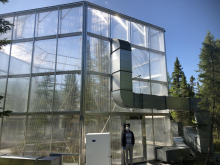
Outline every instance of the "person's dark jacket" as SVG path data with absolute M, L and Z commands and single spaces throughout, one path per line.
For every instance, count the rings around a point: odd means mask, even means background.
M 126 145 L 126 132 L 128 131 L 123 131 L 121 137 L 121 143 L 122 147 L 125 147 Z M 132 131 L 129 132 L 132 134 L 132 145 L 136 144 L 135 143 L 135 140 L 134 135 Z

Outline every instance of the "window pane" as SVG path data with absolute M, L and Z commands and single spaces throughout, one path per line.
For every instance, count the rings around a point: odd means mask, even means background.
M 82 7 L 76 7 L 78 8 L 73 8 L 60 10 L 60 26 L 59 33 L 63 34 L 64 33 L 68 33 L 82 31 Z
M 57 75 L 56 78 L 56 85 L 54 107 L 54 111 L 80 111 L 80 98 L 81 80 L 81 75 L 75 74 L 66 74 L 64 75 Z
M 87 69 L 90 70 L 98 72 L 110 73 L 110 45 L 108 41 L 106 41 L 99 39 L 91 37 L 88 37 L 87 44 Z
M 149 70 L 149 53 L 147 51 L 134 48 L 132 48 L 132 77 L 135 77 L 141 75 L 140 78 L 145 79 L 150 79 Z
M 58 11 L 48 11 L 50 12 L 37 13 L 36 27 L 36 31 L 35 36 L 37 37 L 41 36 L 54 35 L 57 33 L 57 29 L 58 15 Z
M 1 155 L 5 154 L 10 155 L 23 156 L 24 146 L 25 136 L 24 138 L 25 132 L 25 127 L 26 117 L 24 116 L 11 116 L 9 117 L 4 117 L 3 124 L 4 122 L 3 127 L 1 141 L 1 147 L 0 151 Z
M 112 160 L 112 164 L 120 164 L 121 162 L 121 131 L 122 133 L 121 128 L 121 116 L 112 116 L 111 119 L 111 148 Z
M 32 77 L 31 91 L 30 100 L 29 112 L 45 112 L 52 111 L 53 92 L 54 84 L 54 77 L 53 75 L 50 75 L 46 76 L 40 76 Z
M 166 84 L 158 83 L 151 83 L 152 87 L 152 95 L 156 95 L 167 96 L 168 94 L 167 89 L 167 85 Z
M 151 52 L 150 55 L 150 61 L 151 75 L 151 79 L 154 80 L 162 81 L 166 82 L 167 81 L 166 74 L 166 68 L 165 55 L 163 55 L 156 53 Z
M 155 158 L 155 153 L 154 155 L 155 151 L 154 146 L 153 133 L 152 118 L 152 116 L 145 116 L 145 120 L 146 136 L 146 146 L 147 156 L 147 160 L 154 160 Z
M 129 33 L 130 29 L 129 31 L 130 24 L 129 21 L 118 17 L 119 16 L 112 16 L 111 32 L 111 36 L 112 34 L 111 38 L 116 38 L 124 40 L 129 41 L 129 37 L 130 37 Z
M 110 35 L 108 35 L 109 33 L 109 14 L 100 11 L 92 8 L 88 8 L 88 32 L 94 33 L 100 35 L 107 37 Z
M 0 49 L 0 60 L 1 58 L 0 63 L 0 76 L 3 75 L 7 75 L 8 69 L 9 54 L 10 52 L 10 44 L 7 45 L 2 47 L 4 48 Z
M 143 157 L 143 151 L 142 136 L 142 124 L 141 120 L 126 120 L 126 123 L 130 123 L 131 127 L 131 129 L 134 133 L 135 139 L 135 144 L 133 150 L 133 158 L 136 158 Z
M 37 41 L 35 42 L 34 57 L 33 64 L 33 68 L 32 72 L 34 73 L 47 72 L 54 72 L 55 68 L 55 64 L 56 48 L 56 41 L 55 39 L 51 39 L 49 40 L 45 40 Z
M 35 14 L 28 14 L 30 15 L 15 16 L 15 24 L 14 28 L 13 39 L 19 39 L 28 38 L 32 38 L 34 33 L 34 26 Z
M 87 77 L 86 89 L 85 100 L 85 111 L 102 112 L 109 112 L 110 110 L 110 77 L 101 76 L 97 75 L 88 74 Z
M 81 70 L 81 64 L 82 44 L 82 38 L 81 36 L 77 36 L 75 37 L 59 38 L 58 45 L 57 63 L 57 71 L 62 71 L 77 70 Z
M 28 122 L 26 138 L 25 151 L 25 156 L 40 156 L 44 155 L 45 156 L 49 156 L 50 150 L 51 132 L 51 119 L 52 119 L 51 115 L 34 115 L 28 117 Z
M 147 35 L 147 27 L 133 22 L 131 24 L 131 35 L 132 41 L 131 43 L 136 45 L 143 46 L 147 46 L 146 43 L 147 45 L 146 39 L 147 39 L 146 35 L 147 37 L 146 33 Z
M 9 74 L 29 74 L 30 72 L 31 65 L 32 53 L 32 46 L 33 48 L 32 42 L 24 42 L 20 43 L 17 43 L 12 45 L 11 58 L 10 63 L 10 67 Z
M 77 115 L 54 115 L 53 120 L 53 125 L 52 123 L 53 128 L 53 132 L 52 147 L 52 151 L 50 152 L 57 153 L 69 153 L 78 154 L 79 150 L 79 116 Z M 79 160 L 75 157 L 70 157 L 70 161 L 72 160 L 75 164 Z
M 136 93 L 150 94 L 150 82 L 146 82 L 135 80 L 131 81 L 133 82 L 133 92 Z
M 164 51 L 164 39 L 163 32 L 155 29 L 151 29 L 150 27 L 150 37 L 149 35 L 150 39 L 150 48 L 156 50 L 165 52 Z
M 27 110 L 27 101 L 28 97 L 29 81 L 30 78 L 29 77 L 25 77 L 23 78 L 9 78 L 8 81 L 7 95 L 6 100 L 6 104 L 5 109 L 7 110 L 11 110 L 14 112 L 26 112 Z
M 171 137 L 170 124 L 170 120 L 169 116 L 155 116 L 153 117 L 154 119 L 154 127 L 155 141 L 155 145 L 158 146 L 171 146 Z
M 0 40 L 5 39 L 3 38 L 7 38 L 7 40 L 11 40 L 11 34 L 12 30 L 8 30 L 6 33 L 0 34 Z M 7 18 L 2 18 L 7 21 L 9 21 L 12 25 L 13 21 L 13 17 L 9 17 Z

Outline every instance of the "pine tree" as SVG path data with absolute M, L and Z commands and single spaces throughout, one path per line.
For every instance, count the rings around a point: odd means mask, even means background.
M 170 91 L 170 95 L 173 97 L 181 97 L 181 92 L 180 88 L 181 78 L 183 73 L 181 65 L 178 59 L 178 57 L 176 57 L 176 60 L 174 64 L 174 71 L 172 73 L 172 82 L 171 84 L 172 86 Z
M 210 122 L 211 126 L 209 138 L 209 147 L 206 162 L 207 165 L 209 160 L 209 155 L 211 148 L 212 141 L 213 135 L 213 127 L 217 121 L 218 119 L 217 117 L 220 111 L 219 112 L 220 104 L 220 67 L 219 69 L 220 63 L 220 51 L 219 40 L 214 41 L 214 36 L 208 31 L 204 41 L 203 43 L 203 47 L 199 56 L 200 61 L 199 62 L 198 67 L 199 65 L 199 80 L 202 84 L 202 90 L 200 90 L 200 95 L 201 93 L 202 100 L 200 103 L 200 108 L 204 110 L 209 110 L 210 112 Z
M 172 83 L 172 78 L 170 76 L 168 71 L 167 71 L 168 85 L 168 89 L 169 93 L 168 91 L 168 96 L 170 96 L 170 91 L 172 86 L 171 81 Z
M 194 90 L 195 82 L 194 83 L 195 79 L 192 75 L 190 78 L 189 91 L 190 89 L 189 93 L 189 97 L 192 98 L 196 97 L 195 96 L 195 88 Z

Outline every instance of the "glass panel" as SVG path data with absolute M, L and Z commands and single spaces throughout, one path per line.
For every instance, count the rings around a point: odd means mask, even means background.
M 146 136 L 146 146 L 147 156 L 147 160 L 154 160 L 155 158 L 154 152 L 155 153 L 154 147 L 153 132 L 152 120 L 152 116 L 145 116 L 145 120 Z
M 26 117 L 24 116 L 11 116 L 9 117 L 5 117 L 3 121 L 4 124 L 3 125 L 1 143 L 1 147 L 0 152 L 2 156 L 4 154 L 11 155 L 23 156 L 24 145 L 25 125 Z
M 158 146 L 171 146 L 171 137 L 172 139 L 171 135 L 170 120 L 169 116 L 153 116 L 154 120 L 154 127 L 155 141 L 155 145 Z
M 9 74 L 29 74 L 30 72 L 31 65 L 32 53 L 32 42 L 24 42 L 20 43 L 17 43 L 12 45 L 11 57 L 10 61 L 10 65 Z
M 53 134 L 52 147 L 52 151 L 50 152 L 59 153 L 69 153 L 78 154 L 79 150 L 79 116 L 75 115 L 54 115 L 53 124 Z M 70 160 L 68 161 L 73 161 L 73 163 L 77 163 L 78 161 L 79 160 L 74 157 L 70 156 L 69 158 Z
M 152 95 L 155 95 L 168 96 L 167 89 L 167 85 L 162 83 L 151 83 L 152 87 Z
M 119 116 L 112 116 L 111 121 L 111 150 L 112 160 L 112 164 L 120 164 L 121 162 L 121 131 L 122 133 L 121 126 L 121 117 Z
M 109 31 L 109 14 L 100 11 L 92 8 L 88 8 L 88 32 L 94 33 L 100 35 L 107 37 L 108 37 Z
M 155 29 L 150 28 L 150 34 L 149 38 L 150 36 L 150 41 L 151 45 L 150 48 L 156 50 L 165 52 L 164 51 L 164 39 L 163 32 Z
M 106 115 L 86 115 L 85 118 L 85 134 L 90 133 L 100 133 L 109 132 L 110 130 L 110 116 Z
M 30 15 L 15 16 L 15 24 L 14 28 L 13 39 L 18 39 L 29 38 L 33 38 L 34 30 L 34 26 L 35 14 L 28 14 Z
M 88 37 L 87 44 L 87 69 L 90 70 L 98 72 L 110 73 L 110 45 L 108 41 L 106 41 L 99 39 L 91 37 Z
M 2 39 L 7 38 L 7 40 L 11 40 L 11 34 L 12 30 L 7 30 L 9 31 L 5 31 L 7 32 L 5 33 L 0 34 L 0 40 L 4 40 Z M 7 18 L 3 18 L 3 19 L 10 22 L 11 23 L 13 23 L 13 17 L 9 17 Z M 2 19 L 2 18 L 1 18 L 1 19 Z
M 58 11 L 51 11 L 47 12 L 37 13 L 36 27 L 36 31 L 35 36 L 37 37 L 41 36 L 54 35 L 57 33 L 57 29 L 58 15 Z
M 48 156 L 50 152 L 51 131 L 51 121 L 52 117 L 49 115 L 34 115 L 28 117 L 28 122 L 26 138 L 25 151 L 25 156 Z
M 3 75 L 7 75 L 8 69 L 9 54 L 10 52 L 10 44 L 7 45 L 2 47 L 4 48 L 0 49 L 0 60 L 1 58 L 0 63 L 0 76 Z
M 166 68 L 165 55 L 163 55 L 151 52 L 150 55 L 150 61 L 151 75 L 151 79 L 154 80 L 163 81 L 167 82 L 166 73 Z
M 147 31 L 148 31 L 146 26 L 141 25 L 137 23 L 131 22 L 131 34 L 132 42 L 130 43 L 141 46 L 145 46 L 145 48 L 147 44 L 146 42 L 147 36 L 146 38 Z
M 66 33 L 77 32 L 82 31 L 82 7 L 78 7 L 76 8 L 64 9 L 60 10 L 60 26 L 59 33 L 64 34 L 62 33 Z
M 86 89 L 85 100 L 85 111 L 98 112 L 109 112 L 110 110 L 110 78 L 108 77 L 101 76 L 88 74 L 87 77 Z
M 62 71 L 77 70 L 81 70 L 81 63 L 82 45 L 82 38 L 81 36 L 77 36 L 75 37 L 59 38 L 58 45 L 57 62 L 57 71 Z
M 31 90 L 29 112 L 45 112 L 52 111 L 53 90 L 54 86 L 54 77 L 53 75 L 50 75 L 46 76 L 40 76 L 32 77 L 32 81 Z
M 112 20 L 111 27 L 111 36 L 112 34 L 111 38 L 116 38 L 124 40 L 129 41 L 129 37 L 130 37 L 129 33 L 130 22 L 127 20 L 120 18 L 117 16 L 112 16 L 111 22 Z
M 6 80 L 6 78 L 2 78 L 4 79 L 0 79 L 0 96 L 5 96 Z M 4 98 L 0 100 L 0 111 L 2 111 L 4 100 Z
M 7 93 L 5 109 L 7 110 L 11 110 L 14 112 L 26 112 L 27 110 L 27 102 L 28 96 L 29 82 L 30 78 L 29 77 L 26 77 L 22 78 L 9 78 L 8 80 L 8 84 Z
M 150 94 L 150 82 L 146 82 L 135 80 L 131 81 L 133 82 L 133 92 L 136 93 Z
M 36 41 L 35 44 L 34 57 L 33 64 L 33 68 L 32 72 L 34 73 L 45 72 L 54 72 L 55 66 L 56 47 L 56 40 L 54 39 L 49 39 L 51 40 L 46 40 Z
M 132 77 L 135 77 L 141 75 L 140 78 L 145 79 L 150 79 L 149 70 L 149 52 L 147 51 L 134 48 L 132 48 Z
M 135 140 L 135 144 L 133 150 L 133 158 L 143 157 L 143 151 L 142 136 L 142 124 L 141 120 L 126 120 L 126 123 L 130 123 L 130 126 L 131 130 L 134 134 Z
M 57 75 L 56 78 L 55 96 L 54 107 L 54 111 L 80 111 L 80 101 L 81 75 L 75 74 L 67 74 L 63 75 Z

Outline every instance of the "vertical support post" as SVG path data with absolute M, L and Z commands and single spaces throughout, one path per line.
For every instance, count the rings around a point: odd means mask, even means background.
M 10 62 L 11 56 L 12 44 L 13 36 L 14 26 L 13 27 L 12 25 L 11 40 L 10 47 L 9 56 L 8 63 L 7 74 L 6 83 L 5 92 L 3 105 L 3 109 L 2 109 L 4 113 L 5 109 L 6 97 L 7 93 L 8 81 L 9 74 Z M 0 138 L 0 150 L 1 148 L 1 140 L 2 136 L 3 122 L 4 117 L 2 117 L 1 125 Z M 15 19 L 15 14 L 13 14 L 13 25 L 14 25 Z
M 51 127 L 51 133 L 50 148 L 50 153 L 52 149 L 52 143 L 53 137 L 52 132 L 53 134 L 53 126 L 54 112 L 53 114 L 54 110 L 55 95 L 56 81 L 56 76 L 57 64 L 57 60 L 58 44 L 58 37 L 59 33 L 60 19 L 60 6 L 58 6 L 58 16 L 57 27 L 56 42 L 56 47 L 55 62 L 55 66 L 54 75 L 54 79 L 53 94 L 52 108 L 52 112 Z
M 145 117 L 146 116 L 142 115 L 142 120 L 141 118 L 142 126 L 142 137 L 143 151 L 143 156 L 145 162 L 147 159 L 146 143 L 146 134 L 145 121 Z
M 28 121 L 28 116 L 30 99 L 31 95 L 30 97 L 31 93 L 31 86 L 32 82 L 31 84 L 32 78 L 32 71 L 33 65 L 34 55 L 35 39 L 36 22 L 37 14 L 37 10 L 35 10 L 35 14 L 34 29 L 33 39 L 32 48 L 32 52 L 31 63 L 30 72 L 29 85 L 28 94 L 27 105 L 26 118 L 25 125 L 24 140 L 24 147 L 26 144 L 26 137 L 27 133 Z M 24 150 L 23 152 L 23 157 L 24 155 Z M 25 150 L 25 147 L 24 148 Z
M 85 99 L 86 81 L 86 76 L 87 78 L 86 71 L 87 51 L 87 8 L 88 4 L 85 0 L 83 3 L 83 17 L 82 42 L 82 56 L 81 73 L 81 87 L 80 104 L 80 140 L 79 157 L 79 164 L 82 165 L 83 165 L 85 161 L 84 160 L 85 157 L 84 152 L 85 137 L 84 126 L 85 108 Z

